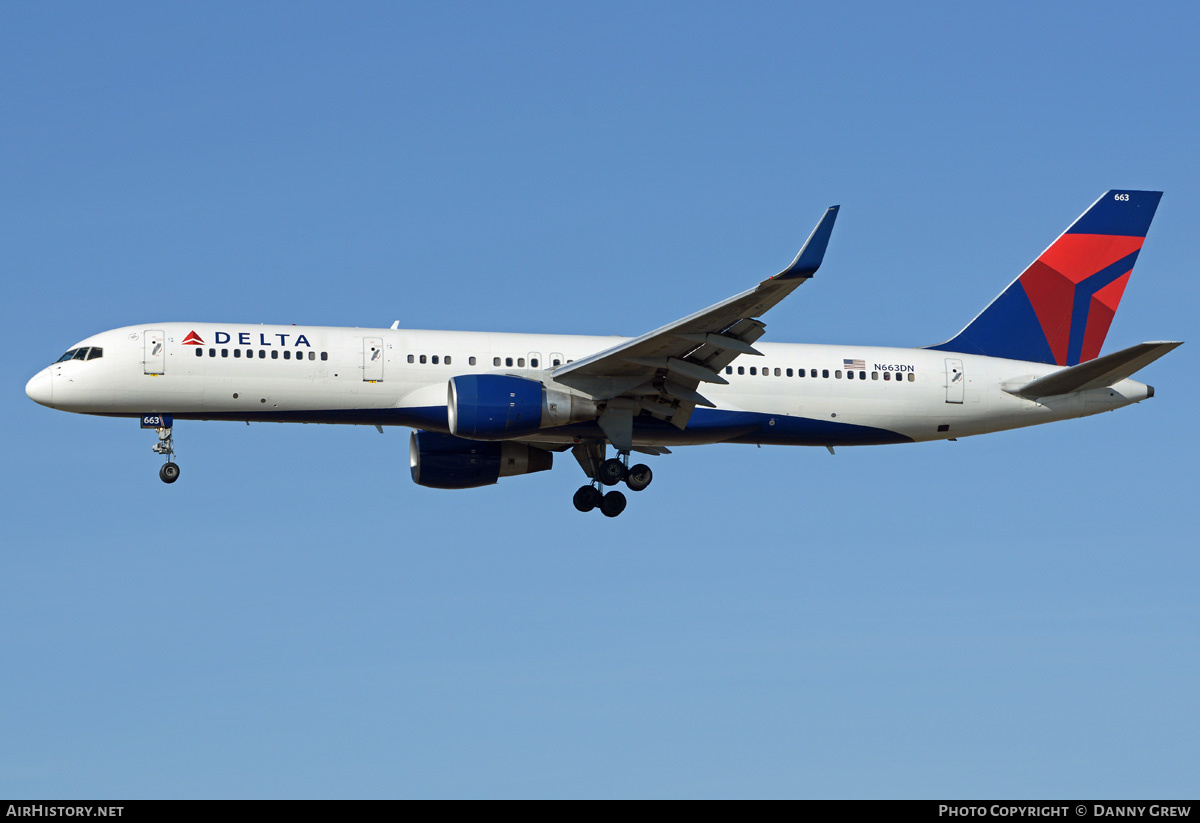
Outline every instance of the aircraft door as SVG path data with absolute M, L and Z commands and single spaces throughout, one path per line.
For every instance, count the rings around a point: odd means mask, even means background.
M 147 330 L 143 332 L 144 354 L 144 374 L 151 375 L 160 375 L 165 373 L 165 333 L 160 330 Z
M 946 376 L 946 402 L 960 404 L 964 403 L 964 395 L 965 375 L 962 360 L 946 358 L 945 362 Z
M 384 377 L 384 357 L 383 340 L 379 338 L 363 338 L 363 380 L 367 382 L 382 382 Z

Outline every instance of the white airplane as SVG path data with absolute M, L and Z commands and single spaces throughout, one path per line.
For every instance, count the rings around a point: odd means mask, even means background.
M 128 326 L 87 337 L 27 382 L 26 393 L 41 405 L 72 412 L 140 419 L 142 427 L 157 429 L 162 481 L 173 484 L 181 472 L 173 459 L 173 420 L 274 421 L 411 427 L 410 464 L 414 482 L 436 488 L 468 488 L 551 468 L 554 453 L 570 450 L 591 482 L 573 495 L 575 508 L 615 517 L 627 506 L 623 493 L 601 489 L 624 482 L 631 491 L 645 490 L 653 476 L 646 464 L 628 465 L 631 453 L 666 455 L 671 447 L 715 443 L 841 446 L 946 440 L 1096 414 L 1153 397 L 1154 389 L 1129 377 L 1182 343 L 1148 342 L 1100 357 L 1100 350 L 1162 193 L 1115 190 L 1105 193 L 960 333 L 943 344 L 922 348 L 764 343 L 761 316 L 818 271 L 839 209 L 829 207 L 790 266 L 749 290 L 636 338 L 413 330 L 172 322 Z

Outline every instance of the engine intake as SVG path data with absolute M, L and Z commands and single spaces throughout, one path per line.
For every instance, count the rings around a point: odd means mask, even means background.
M 432 488 L 449 489 L 471 488 L 495 484 L 499 478 L 552 469 L 553 456 L 551 452 L 521 443 L 469 440 L 440 433 L 417 430 L 410 436 L 410 466 L 412 478 L 416 484 Z
M 459 375 L 449 380 L 448 389 L 448 420 L 452 435 L 479 440 L 501 440 L 523 435 L 542 429 L 594 418 L 598 415 L 595 401 L 571 392 L 549 387 L 536 380 L 508 375 Z

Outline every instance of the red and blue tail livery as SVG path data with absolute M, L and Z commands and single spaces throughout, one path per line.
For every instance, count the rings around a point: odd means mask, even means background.
M 1163 192 L 1150 191 L 1109 190 L 1096 201 L 956 337 L 931 349 L 1069 366 L 1095 359 L 1099 354 Z

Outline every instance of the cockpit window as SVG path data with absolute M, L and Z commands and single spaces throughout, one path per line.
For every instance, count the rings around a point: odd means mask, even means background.
M 80 347 L 78 348 L 69 350 L 60 357 L 56 362 L 60 363 L 71 360 L 93 360 L 103 357 L 103 348 L 99 347 Z

